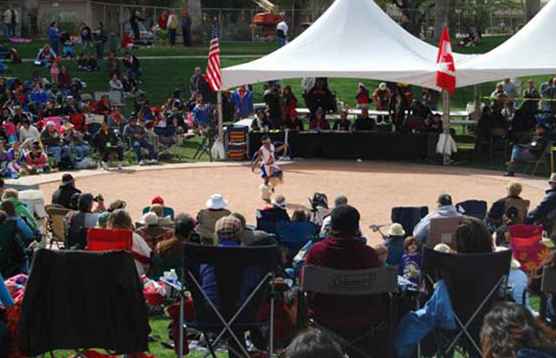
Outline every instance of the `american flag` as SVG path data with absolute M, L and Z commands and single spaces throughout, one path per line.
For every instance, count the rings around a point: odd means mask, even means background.
M 213 91 L 219 91 L 222 86 L 222 80 L 220 64 L 220 50 L 218 37 L 215 31 L 215 35 L 212 39 L 210 43 L 210 48 L 208 56 L 207 76 L 207 80 L 210 87 Z

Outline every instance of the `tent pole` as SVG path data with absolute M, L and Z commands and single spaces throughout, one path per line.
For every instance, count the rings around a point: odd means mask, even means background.
M 218 123 L 218 139 L 221 144 L 225 143 L 224 142 L 223 120 L 223 110 L 222 95 L 222 91 L 220 90 L 218 91 L 217 92 L 217 103 Z
M 442 90 L 442 106 L 443 114 L 442 118 L 443 128 L 443 132 L 445 135 L 443 150 L 443 165 L 448 165 L 449 161 L 449 156 L 446 152 L 447 149 L 448 139 L 450 135 L 450 113 L 449 94 L 446 90 Z

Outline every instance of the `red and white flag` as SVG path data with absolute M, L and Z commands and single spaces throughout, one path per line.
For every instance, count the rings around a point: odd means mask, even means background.
M 220 50 L 218 37 L 214 36 L 210 43 L 210 48 L 208 56 L 208 64 L 206 73 L 206 77 L 210 88 L 214 91 L 219 91 L 222 86 L 222 79 L 220 57 Z
M 448 28 L 446 25 L 443 29 L 439 42 L 437 61 L 436 86 L 453 95 L 456 87 L 455 63 L 452 51 Z

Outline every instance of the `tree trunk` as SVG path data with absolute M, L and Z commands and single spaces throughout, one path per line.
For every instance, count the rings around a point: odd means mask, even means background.
M 188 12 L 192 20 L 192 29 L 191 27 L 192 37 L 194 42 L 198 42 L 202 41 L 203 37 L 202 30 L 202 11 L 201 0 L 184 0 L 184 2 L 187 6 Z
M 21 28 L 22 36 L 30 36 L 38 34 L 38 16 L 40 4 L 39 5 L 39 0 L 24 0 L 22 3 L 22 10 L 20 16 L 21 20 Z
M 527 20 L 529 20 L 533 18 L 541 8 L 540 0 L 525 0 L 525 4 Z
M 311 13 L 312 21 L 314 22 L 329 7 L 333 1 L 331 0 L 310 0 L 309 2 L 309 6 Z
M 450 2 L 450 0 L 435 0 L 435 13 L 434 36 L 434 40 L 436 44 L 439 39 L 441 33 L 444 26 L 449 26 Z

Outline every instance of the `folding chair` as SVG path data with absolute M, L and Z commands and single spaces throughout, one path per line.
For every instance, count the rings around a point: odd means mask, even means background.
M 509 227 L 512 249 L 514 258 L 519 261 L 522 266 L 521 268 L 529 275 L 536 274 L 543 264 L 549 254 L 549 250 L 546 246 L 542 244 L 542 239 L 543 229 L 541 226 L 520 224 L 522 225 L 513 225 Z
M 307 222 L 291 222 L 278 225 L 277 230 L 278 241 L 280 245 L 286 247 L 290 257 L 296 254 L 309 241 L 316 237 L 317 233 L 317 228 L 313 223 Z
M 467 200 L 456 204 L 457 211 L 464 215 L 474 217 L 480 220 L 484 220 L 486 216 L 487 212 L 487 202 L 482 200 Z
M 195 315 L 194 319 L 185 322 L 183 317 L 184 299 L 183 294 L 180 303 L 179 352 L 178 357 L 183 357 L 184 327 L 193 328 L 201 332 L 205 338 L 212 357 L 216 358 L 214 348 L 223 337 L 228 337 L 228 350 L 238 356 L 249 357 L 240 333 L 250 330 L 269 326 L 269 357 L 274 349 L 273 335 L 274 325 L 274 295 L 270 293 L 270 317 L 268 322 L 257 321 L 257 316 L 260 308 L 266 301 L 275 272 L 278 268 L 280 259 L 279 249 L 275 246 L 249 247 L 220 247 L 202 246 L 186 242 L 184 249 L 185 276 L 185 285 L 191 293 Z M 201 270 L 213 269 L 216 283 L 216 296 L 218 302 L 214 302 L 209 296 L 203 287 Z M 217 338 L 211 339 L 209 333 L 215 334 Z
M 419 222 L 423 218 L 429 213 L 428 207 L 423 206 L 421 207 L 396 207 L 392 208 L 391 213 L 391 221 L 394 223 L 398 223 L 402 225 L 407 235 L 412 235 L 415 227 Z
M 256 226 L 257 230 L 261 230 L 268 233 L 277 234 L 277 229 L 279 225 L 284 224 L 284 222 L 279 219 L 276 214 L 274 210 L 257 210 Z
M 45 210 L 48 216 L 48 227 L 51 234 L 50 242 L 49 246 L 51 249 L 53 245 L 56 244 L 58 248 L 64 245 L 65 239 L 65 224 L 64 219 L 67 214 L 73 210 L 54 205 L 46 205 Z
M 443 243 L 448 245 L 452 247 L 455 233 L 458 227 L 461 223 L 464 217 L 450 217 L 448 218 L 435 218 L 431 219 L 430 224 L 430 231 L 429 236 L 426 243 L 426 247 L 433 248 L 439 243 Z
M 36 252 L 26 288 L 18 329 L 21 335 L 17 343 L 21 352 L 26 356 L 33 357 L 49 352 L 52 358 L 54 350 L 81 350 L 91 348 L 102 349 L 124 355 L 148 350 L 148 336 L 150 332 L 146 307 L 141 284 L 132 257 L 125 252 L 92 252 L 67 250 L 59 251 L 41 249 Z
M 450 334 L 446 343 L 437 341 L 440 357 L 444 357 L 455 348 L 462 338 L 467 339 L 459 346 L 467 351 L 475 351 L 482 357 L 479 341 L 479 333 L 484 315 L 489 311 L 497 296 L 506 285 L 511 263 L 511 250 L 492 253 L 476 254 L 450 254 L 438 252 L 428 248 L 424 248 L 423 257 L 423 269 L 424 275 L 429 282 L 433 283 L 435 279 L 441 277 L 446 284 L 454 312 L 457 329 Z
M 387 321 L 370 322 L 367 330 L 354 339 L 347 338 L 320 324 L 316 319 L 312 319 L 310 324 L 331 334 L 343 346 L 359 356 L 364 357 L 374 357 L 370 352 L 366 352 L 354 345 L 365 340 L 379 332 L 386 332 L 391 339 L 394 319 L 392 294 L 398 291 L 397 272 L 397 267 L 386 267 L 358 270 L 339 270 L 311 265 L 305 265 L 302 272 L 301 289 L 304 293 L 334 295 L 347 297 L 360 296 L 359 297 L 389 295 L 390 299 Z M 307 302 L 302 305 L 310 304 L 310 297 L 306 296 Z M 389 340 L 381 343 L 388 344 Z M 302 308 L 297 311 L 302 312 Z
M 93 228 L 88 230 L 87 235 L 87 245 L 86 250 L 89 251 L 131 251 L 132 247 L 132 236 L 133 234 L 131 230 L 104 229 L 100 228 Z
M 554 320 L 554 312 L 551 312 L 552 317 L 549 317 L 548 306 L 548 302 L 549 296 L 552 296 L 553 304 L 554 306 L 554 298 L 556 295 L 556 267 L 547 267 L 545 266 L 543 270 L 543 275 L 541 281 L 541 291 L 540 318 L 552 327 L 554 327 L 556 323 Z M 552 307 L 553 309 L 556 307 Z

